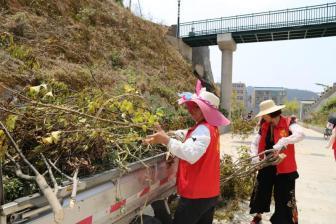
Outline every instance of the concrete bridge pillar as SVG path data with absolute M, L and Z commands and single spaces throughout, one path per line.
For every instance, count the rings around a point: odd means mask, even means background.
M 217 37 L 217 43 L 219 47 L 219 48 L 222 52 L 222 56 L 221 77 L 221 89 L 220 104 L 220 108 L 225 109 L 230 113 L 231 106 L 232 84 L 232 69 L 233 53 L 236 49 L 236 44 L 233 38 L 232 37 L 231 33 L 226 33 L 224 34 L 218 34 Z

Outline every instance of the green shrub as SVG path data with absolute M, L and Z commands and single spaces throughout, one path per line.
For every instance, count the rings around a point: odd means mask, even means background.
M 96 11 L 95 9 L 86 7 L 87 8 L 83 8 L 77 13 L 75 18 L 79 21 L 80 21 L 88 25 L 94 25 L 96 24 L 96 20 L 95 15 L 96 17 Z
M 116 2 L 122 6 L 124 6 L 123 1 L 124 0 L 115 0 Z
M 248 177 L 234 178 L 224 183 L 222 181 L 221 188 L 221 194 L 223 201 L 224 204 L 227 204 L 228 201 L 236 199 L 246 199 L 250 194 L 252 190 L 254 177 L 252 176 L 246 176 Z M 231 175 L 234 171 L 233 163 L 234 163 L 231 156 L 227 155 L 225 155 L 222 160 L 221 163 L 221 177 L 227 177 Z M 240 159 L 246 159 L 250 157 L 249 153 L 248 152 L 249 148 L 246 146 L 242 146 L 238 148 L 239 158 Z
M 321 109 L 322 112 L 329 112 L 331 110 L 336 109 L 336 97 L 332 97 L 334 98 L 330 98 L 326 103 Z
M 220 213 L 221 218 L 229 219 L 233 218 L 233 211 L 239 210 L 239 201 L 248 199 L 252 191 L 255 177 L 254 175 L 247 176 L 245 177 L 233 178 L 226 182 L 223 181 L 223 179 L 232 175 L 235 171 L 234 166 L 234 161 L 230 155 L 224 155 L 221 162 L 221 199 L 218 205 L 219 208 L 224 208 L 224 212 Z M 242 146 L 238 148 L 239 159 L 243 160 L 249 158 L 249 154 L 248 152 L 249 148 L 246 146 Z
M 29 195 L 35 192 L 37 192 L 37 186 L 32 182 L 27 181 L 14 177 L 3 176 L 3 183 L 5 199 L 5 203 L 10 202 L 18 198 L 22 197 L 26 195 Z
M 316 112 L 312 112 L 310 118 L 305 120 L 305 122 L 310 124 L 322 127 L 325 127 L 329 116 L 330 116 L 330 114 L 336 113 L 336 97 L 332 97 L 334 98 L 331 98 L 324 104 L 320 110 Z
M 231 125 L 232 136 L 236 135 L 240 136 L 242 139 L 246 139 L 249 135 L 253 134 L 254 128 L 256 127 L 257 123 L 257 121 L 255 120 L 248 120 L 240 118 L 234 120 L 232 120 Z
M 111 52 L 109 58 L 110 62 L 112 66 L 113 67 L 117 67 L 115 68 L 122 67 L 123 67 L 125 63 L 124 62 L 124 61 L 120 52 L 114 50 L 114 51 Z

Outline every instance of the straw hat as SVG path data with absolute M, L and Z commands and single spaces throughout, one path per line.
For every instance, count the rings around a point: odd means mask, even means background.
M 269 114 L 282 109 L 285 108 L 285 105 L 281 105 L 279 106 L 275 104 L 273 100 L 264 100 L 266 101 L 262 101 L 259 106 L 260 110 L 260 112 L 255 116 L 257 117 L 261 117 L 261 116 Z

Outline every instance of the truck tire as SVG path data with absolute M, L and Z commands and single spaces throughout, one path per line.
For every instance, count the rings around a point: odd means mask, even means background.
M 172 223 L 172 219 L 167 202 L 168 201 L 163 200 L 160 200 L 153 202 L 151 205 L 154 211 L 154 215 L 156 219 L 161 220 L 159 221 L 163 224 L 170 224 Z

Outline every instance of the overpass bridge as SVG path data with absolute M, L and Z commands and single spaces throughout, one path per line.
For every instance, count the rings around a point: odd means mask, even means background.
M 218 45 L 222 52 L 221 97 L 221 107 L 230 111 L 230 106 L 232 87 L 232 61 L 233 53 L 236 49 L 236 44 L 271 41 L 314 38 L 336 36 L 336 2 L 332 3 L 310 6 L 280 10 L 218 18 L 187 22 L 180 24 L 179 29 L 180 38 L 188 45 L 192 47 L 198 47 L 214 45 Z

